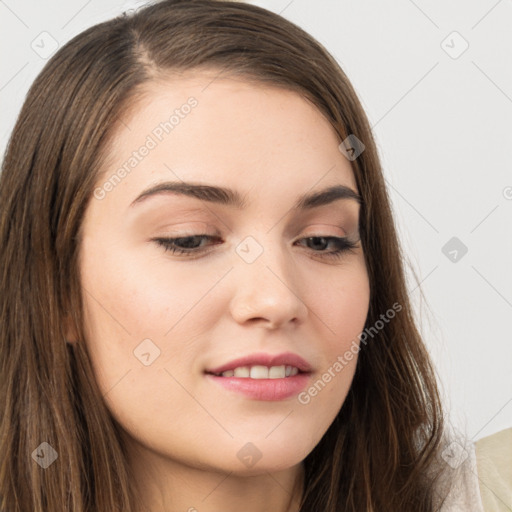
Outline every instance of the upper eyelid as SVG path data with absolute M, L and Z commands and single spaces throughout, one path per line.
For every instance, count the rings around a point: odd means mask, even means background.
M 330 225 L 340 227 L 338 223 L 354 223 L 359 224 L 359 209 L 356 213 L 352 209 L 346 210 L 346 205 L 342 208 L 331 204 L 315 207 L 314 209 L 296 212 L 286 223 L 290 226 L 286 229 L 300 224 L 309 223 L 316 224 L 315 220 L 318 220 L 318 224 Z M 200 224 L 207 225 L 213 223 L 220 223 L 222 229 L 226 228 L 228 231 L 232 231 L 231 221 L 225 222 L 222 215 L 214 212 L 209 205 L 204 205 L 194 208 L 184 208 L 172 213 L 172 217 L 182 217 L 183 221 L 178 224 Z M 338 218 L 339 222 L 324 222 L 327 219 L 323 216 L 327 214 L 333 218 Z M 280 217 L 275 225 L 281 222 L 290 215 L 290 210 Z M 202 217 L 204 215 L 204 220 L 194 220 L 197 216 Z M 319 219 L 318 216 L 323 217 L 324 223 Z M 238 220 L 240 215 L 233 217 Z
M 202 234 L 204 235 L 193 235 L 181 237 L 167 238 L 158 238 L 151 240 L 164 247 L 165 252 L 169 251 L 177 256 L 185 256 L 194 259 L 211 254 L 218 243 L 207 243 L 203 246 L 188 248 L 179 247 L 175 245 L 175 240 L 182 238 L 192 238 L 197 237 L 208 240 L 219 238 L 213 236 Z M 324 238 L 330 243 L 343 244 L 333 251 L 312 251 L 313 254 L 316 254 L 323 259 L 328 260 L 339 258 L 344 254 L 353 252 L 359 248 L 360 239 L 354 240 L 348 237 L 344 237 L 315 235 L 303 236 L 294 241 L 294 246 L 297 242 L 306 240 L 309 238 Z M 173 244 L 172 248 L 168 245 Z
M 173 230 L 170 230 L 166 233 L 162 233 L 166 236 L 179 238 L 185 236 L 197 236 L 201 235 L 216 236 L 222 236 L 219 229 L 215 227 L 209 228 L 207 222 L 200 222 L 201 227 L 194 226 L 189 228 L 185 227 Z M 313 229 L 314 232 L 321 232 L 324 230 L 336 228 L 348 233 L 344 226 L 334 222 L 332 223 L 321 222 L 317 223 L 314 223 L 304 229 L 309 229 L 311 225 L 314 226 L 320 226 Z M 338 235 L 328 235 L 325 233 L 317 236 L 340 236 Z M 228 228 L 228 232 L 233 233 L 232 229 Z M 305 235 L 308 236 L 316 236 L 314 235 Z M 359 226 L 357 222 L 355 226 Z M 186 222 L 182 224 L 186 224 Z
M 161 236 L 153 237 L 153 240 L 163 239 L 175 241 L 184 238 L 202 237 L 211 241 L 222 240 L 225 238 L 218 233 L 212 234 L 204 232 L 197 232 L 195 233 L 168 233 Z M 357 243 L 360 239 L 359 232 L 354 236 L 346 235 L 322 233 L 318 232 L 314 232 L 312 233 L 307 233 L 294 237 L 294 240 L 300 240 L 308 238 L 333 238 L 349 240 Z
M 193 234 L 183 234 L 171 236 L 166 236 L 156 237 L 151 240 L 156 241 L 162 240 L 171 241 L 175 242 L 176 240 L 199 237 L 200 238 L 205 239 L 211 242 L 215 242 L 224 238 L 218 235 L 212 235 L 205 233 L 197 233 Z M 349 243 L 356 244 L 361 241 L 360 236 L 353 237 L 347 236 L 343 236 L 324 234 L 307 234 L 297 237 L 294 241 L 304 240 L 310 238 L 319 238 L 334 239 L 343 240 Z M 213 245 L 219 245 L 214 243 Z M 193 251 L 197 249 L 191 249 Z

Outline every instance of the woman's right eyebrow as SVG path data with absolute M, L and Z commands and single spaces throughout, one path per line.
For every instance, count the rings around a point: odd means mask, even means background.
M 213 203 L 229 206 L 239 209 L 243 209 L 248 205 L 245 199 L 238 191 L 228 188 L 215 185 L 177 181 L 168 181 L 159 183 L 143 191 L 130 205 L 130 208 L 152 197 L 170 194 L 171 195 L 182 195 Z M 353 200 L 361 204 L 361 196 L 351 188 L 342 184 L 338 184 L 316 191 L 305 193 L 298 198 L 292 209 L 297 210 L 306 210 L 330 204 L 339 200 Z

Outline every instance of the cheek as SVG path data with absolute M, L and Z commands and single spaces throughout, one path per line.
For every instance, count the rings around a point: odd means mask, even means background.
M 170 377 L 164 368 L 179 369 L 177 377 L 182 379 L 181 370 L 193 366 L 198 350 L 194 340 L 206 332 L 211 324 L 211 298 L 214 294 L 209 292 L 224 274 L 224 269 L 211 269 L 200 272 L 192 270 L 192 266 L 168 261 L 163 253 L 150 246 L 136 253 L 98 239 L 85 239 L 82 248 L 81 277 L 83 288 L 87 343 L 99 385 L 103 393 L 109 392 L 122 378 L 124 387 L 131 381 L 134 385 L 133 390 L 155 393 L 162 389 L 168 389 Z M 144 397 L 133 398 L 133 403 L 144 403 Z
M 335 280 L 331 279 L 320 294 L 310 294 L 311 309 L 317 313 L 318 319 L 317 325 L 318 331 L 324 333 L 322 344 L 323 356 L 323 366 L 319 370 L 317 378 L 298 401 L 303 405 L 316 402 L 317 411 L 326 421 L 331 421 L 335 415 L 332 411 L 339 410 L 349 390 L 356 367 L 360 345 L 359 336 L 364 328 L 369 308 L 370 292 L 369 280 L 365 265 L 361 262 L 340 274 L 339 279 Z
M 118 332 L 122 343 L 128 338 L 131 345 L 141 338 L 170 339 L 174 332 L 193 317 L 195 321 L 192 326 L 200 327 L 201 318 L 194 314 L 194 309 L 223 274 L 211 270 L 201 273 L 194 271 L 190 264 L 167 260 L 163 252 L 149 244 L 141 250 L 135 251 L 122 247 L 110 247 L 100 240 L 95 243 L 84 243 L 81 278 L 86 292 L 84 298 L 89 305 L 90 323 L 97 330 Z
M 363 329 L 368 313 L 370 297 L 370 289 L 369 280 L 365 264 L 362 257 L 346 268 L 336 276 L 324 280 L 322 289 L 315 293 L 309 293 L 308 297 L 309 305 L 324 326 L 322 332 L 326 333 L 326 352 L 330 354 L 331 359 L 344 352 L 354 341 L 358 343 L 358 336 Z

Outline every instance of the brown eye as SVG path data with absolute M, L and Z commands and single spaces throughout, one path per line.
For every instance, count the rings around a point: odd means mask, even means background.
M 357 243 L 352 241 L 347 238 L 327 236 L 328 237 L 320 236 L 304 237 L 299 241 L 306 241 L 306 245 L 316 253 L 317 253 L 322 257 L 332 258 L 341 257 L 346 252 L 351 251 L 357 247 Z M 330 251 L 325 250 L 330 244 L 334 245 L 334 249 Z
M 200 235 L 191 235 L 182 237 L 170 238 L 157 238 L 153 240 L 165 249 L 165 251 L 169 251 L 174 254 L 193 254 L 205 251 L 204 250 L 204 244 L 202 247 L 201 242 L 205 240 L 213 240 L 218 239 L 218 237 L 202 234 Z

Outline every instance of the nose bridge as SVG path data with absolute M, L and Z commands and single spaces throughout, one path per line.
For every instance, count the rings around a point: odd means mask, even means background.
M 275 326 L 292 321 L 303 321 L 307 313 L 307 308 L 298 293 L 299 283 L 296 282 L 291 261 L 287 255 L 284 246 L 277 241 L 272 235 L 267 234 L 261 235 L 248 236 L 241 241 L 236 248 L 235 270 L 234 274 L 235 286 L 231 308 L 232 315 L 239 322 L 244 322 L 250 319 L 256 319 L 265 320 Z

